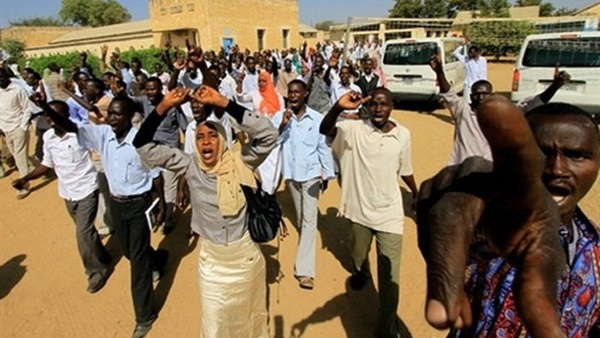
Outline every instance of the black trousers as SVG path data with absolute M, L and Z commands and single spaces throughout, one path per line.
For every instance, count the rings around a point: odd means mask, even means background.
M 110 208 L 115 233 L 118 239 L 124 255 L 130 261 L 131 271 L 131 290 L 136 319 L 137 323 L 144 323 L 150 321 L 155 315 L 153 304 L 153 300 L 154 294 L 152 276 L 154 251 L 150 243 L 150 232 L 145 215 L 145 211 L 150 205 L 150 193 L 149 195 L 128 200 L 123 200 L 111 197 Z

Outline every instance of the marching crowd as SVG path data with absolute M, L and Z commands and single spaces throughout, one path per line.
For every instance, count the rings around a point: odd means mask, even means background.
M 594 184 L 600 165 L 600 131 L 590 116 L 575 106 L 548 102 L 571 77 L 557 67 L 553 83 L 539 94 L 515 104 L 493 94 L 493 85 L 486 79 L 485 60 L 473 46 L 459 58 L 465 65 L 469 87 L 462 99 L 447 81 L 438 55 L 431 56 L 430 65 L 438 80 L 441 97 L 455 122 L 454 146 L 448 165 L 418 189 L 413 173 L 410 131 L 390 117 L 394 102 L 381 66 L 379 43 L 363 43 L 350 46 L 344 58 L 344 44 L 323 43 L 315 47 L 252 53 L 234 46 L 230 51 L 210 52 L 188 43 L 185 52 L 166 44 L 159 64 L 145 65 L 138 59 L 124 60 L 107 46 L 101 48 L 100 74 L 95 74 L 84 53 L 67 80 L 61 74 L 61 65 L 50 64 L 43 75 L 32 69 L 0 68 L 0 130 L 20 176 L 12 182 L 19 199 L 28 197 L 30 180 L 58 177 L 58 192 L 76 226 L 77 244 L 88 281 L 88 291 L 95 294 L 107 283 L 111 258 L 101 242 L 102 236 L 115 235 L 131 268 L 131 290 L 136 322 L 133 337 L 146 337 L 157 317 L 153 303 L 153 282 L 159 281 L 168 262 L 168 252 L 151 248 L 147 210 L 156 210 L 151 226 L 160 226 L 165 236 L 174 229 L 177 210 L 192 209 L 190 230 L 202 243 L 198 259 L 203 337 L 269 337 L 265 259 L 248 232 L 249 205 L 243 186 L 274 195 L 283 181 L 294 203 L 300 237 L 293 271 L 300 287 L 309 291 L 315 287 L 318 203 L 330 180 L 337 179 L 341 187 L 339 215 L 350 220 L 351 287 L 360 291 L 373 278 L 367 257 L 374 237 L 376 241 L 379 309 L 378 337 L 400 337 L 398 310 L 404 215 L 400 179 L 410 190 L 418 227 L 419 246 L 428 267 L 426 320 L 437 329 L 450 329 L 449 337 L 600 337 L 600 232 L 576 205 Z M 35 162 L 27 154 L 30 122 L 35 121 Z

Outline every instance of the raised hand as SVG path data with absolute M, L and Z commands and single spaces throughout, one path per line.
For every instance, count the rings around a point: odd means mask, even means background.
M 359 108 L 362 104 L 367 102 L 371 100 L 370 96 L 363 98 L 360 93 L 354 91 L 350 91 L 341 97 L 335 105 L 342 110 L 354 110 Z
M 170 41 L 166 41 L 164 45 L 165 50 L 169 51 L 171 49 L 172 45 Z
M 167 93 L 164 97 L 162 102 L 161 103 L 163 102 L 168 106 L 172 108 L 180 105 L 184 103 L 189 99 L 190 89 L 186 88 L 175 88 Z
M 554 74 L 553 83 L 559 87 L 561 87 L 570 81 L 571 77 L 566 71 L 560 71 L 559 68 L 560 64 L 556 63 Z
M 196 101 L 205 105 L 210 105 L 222 108 L 226 108 L 229 103 L 229 101 L 226 97 L 222 95 L 215 89 L 206 85 L 202 85 L 199 90 L 195 91 L 192 98 Z
M 43 83 L 43 81 L 39 81 L 39 92 L 34 92 L 30 97 L 30 99 L 36 106 L 41 107 L 47 103 L 46 91 L 45 90 Z M 64 87 L 64 83 L 60 82 L 59 83 L 59 88 L 62 89 L 61 87 Z
M 432 70 L 437 73 L 443 72 L 443 68 L 442 63 L 438 54 L 433 54 L 430 59 L 429 64 Z
M 471 158 L 460 165 L 446 168 L 433 178 L 423 183 L 420 190 L 417 217 L 419 246 L 427 264 L 427 294 L 426 317 L 428 322 L 437 329 L 460 328 L 470 325 L 472 320 L 471 308 L 464 292 L 464 278 L 468 252 L 475 228 L 482 234 L 491 247 L 517 269 L 513 289 L 518 314 L 532 338 L 563 338 L 557 311 L 557 282 L 563 269 L 567 267 L 565 256 L 558 237 L 559 211 L 541 180 L 544 163 L 543 156 L 536 143 L 521 110 L 505 98 L 496 95 L 482 103 L 477 114 L 480 126 L 492 149 L 494 164 L 479 158 Z

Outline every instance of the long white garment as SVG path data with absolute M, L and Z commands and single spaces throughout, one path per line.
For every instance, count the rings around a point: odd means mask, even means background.
M 271 152 L 262 164 L 258 167 L 258 171 L 261 179 L 261 187 L 263 191 L 271 195 L 275 193 L 280 183 L 281 178 L 282 164 L 282 159 L 281 148 L 278 144 Z M 271 122 L 273 122 L 273 117 L 271 117 Z M 279 126 L 274 124 L 277 129 Z
M 268 338 L 268 314 L 266 306 L 266 266 L 264 258 L 257 243 L 253 242 L 247 231 L 244 237 L 227 245 L 216 244 L 206 239 L 200 238 L 201 248 L 199 255 L 199 279 L 202 317 L 201 332 L 201 338 Z

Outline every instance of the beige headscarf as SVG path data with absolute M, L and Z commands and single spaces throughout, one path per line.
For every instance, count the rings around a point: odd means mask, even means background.
M 226 135 L 224 128 L 221 124 L 211 121 L 206 121 L 199 125 L 197 131 L 200 125 L 211 125 L 217 129 L 219 136 L 219 141 L 218 158 L 216 164 L 211 167 L 206 166 L 202 161 L 201 154 L 197 148 L 196 155 L 198 159 L 199 168 L 206 173 L 217 176 L 217 199 L 220 211 L 223 217 L 232 217 L 238 215 L 241 210 L 246 204 L 246 200 L 240 184 L 255 188 L 257 187 L 256 180 L 252 171 L 242 160 L 238 154 L 233 152 L 227 148 Z

